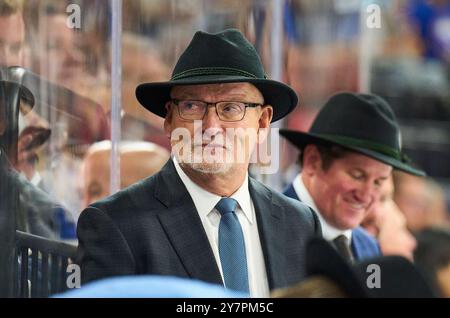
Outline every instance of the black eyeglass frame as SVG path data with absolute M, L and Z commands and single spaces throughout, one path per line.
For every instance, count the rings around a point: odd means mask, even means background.
M 259 106 L 263 106 L 263 104 L 257 103 L 251 103 L 239 101 L 220 101 L 213 103 L 209 103 L 204 101 L 198 100 L 187 100 L 171 99 L 172 103 L 177 106 L 178 112 L 180 118 L 186 121 L 188 121 L 203 120 L 206 114 L 208 109 L 210 106 L 214 106 L 216 113 L 216 114 L 221 121 L 228 122 L 237 122 L 241 121 L 245 118 L 246 112 L 247 107 L 255 108 Z M 219 104 L 220 103 L 240 103 L 244 104 L 244 109 L 242 117 L 238 120 L 224 120 L 221 118 L 217 109 L 217 104 Z M 194 102 L 198 102 L 206 104 L 205 110 L 203 115 L 201 118 L 197 119 L 189 119 L 183 118 L 179 107 L 178 106 L 179 103 L 185 101 Z

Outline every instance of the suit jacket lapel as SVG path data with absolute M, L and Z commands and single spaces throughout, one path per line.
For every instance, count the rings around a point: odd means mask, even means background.
M 255 212 L 257 220 L 260 239 L 265 261 L 268 280 L 270 290 L 281 286 L 285 286 L 285 277 L 283 271 L 285 267 L 285 254 L 284 247 L 285 238 L 284 223 L 281 216 L 283 209 L 282 205 L 273 201 L 271 191 L 250 177 L 249 182 L 249 191 L 255 208 Z
M 172 160 L 169 160 L 158 176 L 158 187 L 155 191 L 155 197 L 168 208 L 157 215 L 159 220 L 182 263 L 190 277 L 218 284 L 223 284 L 221 276 L 215 258 L 199 216 L 192 200 L 188 192 L 177 173 Z

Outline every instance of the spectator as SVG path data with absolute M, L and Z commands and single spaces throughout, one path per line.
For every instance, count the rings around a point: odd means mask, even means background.
M 423 272 L 430 280 L 438 293 L 443 297 L 450 298 L 450 227 L 435 227 L 433 228 L 427 228 L 419 232 L 417 235 L 418 246 L 414 254 L 416 263 Z
M 394 196 L 394 200 L 406 218 L 408 228 L 413 232 L 417 232 L 431 226 L 438 226 L 444 224 L 448 224 L 448 219 L 445 196 L 439 185 L 429 179 L 405 174 L 397 171 L 394 175 L 394 183 L 395 189 Z
M 25 25 L 22 16 L 23 1 L 19 0 L 1 0 L 0 3 L 0 66 L 23 66 L 24 59 Z
M 289 199 L 247 176 L 251 153 L 257 142 L 246 134 L 225 141 L 225 130 L 252 131 L 263 138 L 270 123 L 286 116 L 297 104 L 296 94 L 286 84 L 267 79 L 260 59 L 255 49 L 237 29 L 230 29 L 214 34 L 198 31 L 174 67 L 171 81 L 141 84 L 136 88 L 136 95 L 140 103 L 151 112 L 165 118 L 164 125 L 166 135 L 171 137 L 173 157 L 158 173 L 147 179 L 90 206 L 82 212 L 78 222 L 78 260 L 81 265 L 82 283 L 110 276 L 141 274 L 164 275 L 193 278 L 224 285 L 228 288 L 248 292 L 251 296 L 268 297 L 270 289 L 284 287 L 303 278 L 304 245 L 309 238 L 320 233 L 320 226 L 314 213 L 303 204 Z M 201 156 L 188 156 L 200 152 Z
M 15 212 L 17 228 L 22 231 L 49 238 L 60 238 L 60 224 L 58 224 L 57 214 L 65 211 L 60 204 L 56 203 L 45 193 L 32 184 L 23 176 L 16 171 L 13 164 L 17 161 L 17 144 L 18 118 L 19 106 L 22 102 L 28 104 L 27 109 L 34 107 L 34 97 L 30 91 L 24 86 L 13 82 L 6 81 L 2 79 L 0 82 L 0 161 L 1 197 L 6 199 L 1 207 L 2 213 L 8 213 Z M 34 139 L 27 136 L 22 141 L 28 145 Z M 22 157 L 25 151 L 20 151 Z M 25 146 L 21 143 L 21 147 Z
M 163 148 L 151 143 L 145 142 L 133 142 L 121 142 L 119 146 L 120 162 L 120 177 L 121 181 L 120 188 L 123 189 L 139 181 L 156 173 L 162 168 L 169 158 L 169 153 Z M 103 141 L 92 145 L 87 152 L 83 162 L 83 198 L 85 207 L 110 195 L 110 175 L 111 141 Z
M 413 253 L 416 246 L 416 241 L 414 237 L 409 231 L 406 224 L 406 219 L 403 214 L 393 200 L 394 190 L 392 176 L 388 181 L 383 184 L 379 202 L 374 204 L 368 215 L 364 219 L 361 225 L 370 234 L 377 238 L 383 255 L 399 255 L 413 261 Z
M 308 133 L 284 129 L 280 130 L 280 134 L 302 151 L 300 159 L 302 171 L 284 192 L 287 196 L 301 201 L 312 207 L 318 214 L 322 227 L 324 237 L 333 243 L 350 262 L 380 255 L 379 244 L 359 226 L 374 204 L 378 202 L 383 184 L 388 181 L 393 168 L 420 175 L 424 173 L 411 167 L 403 161 L 403 156 L 400 145 L 400 131 L 394 114 L 389 104 L 377 95 L 343 92 L 332 96 L 319 113 Z

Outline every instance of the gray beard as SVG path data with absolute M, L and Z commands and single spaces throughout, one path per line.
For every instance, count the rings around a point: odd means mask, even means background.
M 223 175 L 229 172 L 233 166 L 233 164 L 229 163 L 181 163 L 180 161 L 180 165 L 190 168 L 190 169 L 203 174 L 219 174 Z

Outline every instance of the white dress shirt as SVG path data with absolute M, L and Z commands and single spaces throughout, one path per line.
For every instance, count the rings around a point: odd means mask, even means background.
M 301 201 L 310 207 L 315 211 L 318 216 L 322 229 L 322 233 L 325 240 L 331 241 L 340 235 L 345 235 L 350 243 L 352 236 L 352 229 L 346 230 L 341 230 L 331 225 L 324 219 L 307 189 L 302 179 L 301 174 L 298 174 L 296 178 L 294 179 L 293 184 L 294 189 L 297 195 Z
M 248 271 L 249 289 L 251 297 L 269 297 L 269 289 L 264 258 L 260 241 L 257 222 L 253 203 L 251 199 L 248 187 L 248 176 L 247 174 L 242 185 L 230 198 L 234 199 L 239 203 L 235 212 L 241 225 L 244 236 Z M 216 204 L 220 201 L 221 197 L 202 188 L 192 181 L 183 171 L 175 157 L 172 157 L 177 172 L 188 191 L 193 201 L 199 215 L 215 257 L 217 263 L 223 280 L 223 275 L 219 252 L 218 242 L 219 236 L 219 227 L 221 215 L 215 208 Z
M 42 180 L 42 178 L 40 174 L 36 171 L 33 175 L 33 176 L 30 181 L 34 186 L 38 187 L 39 184 Z

